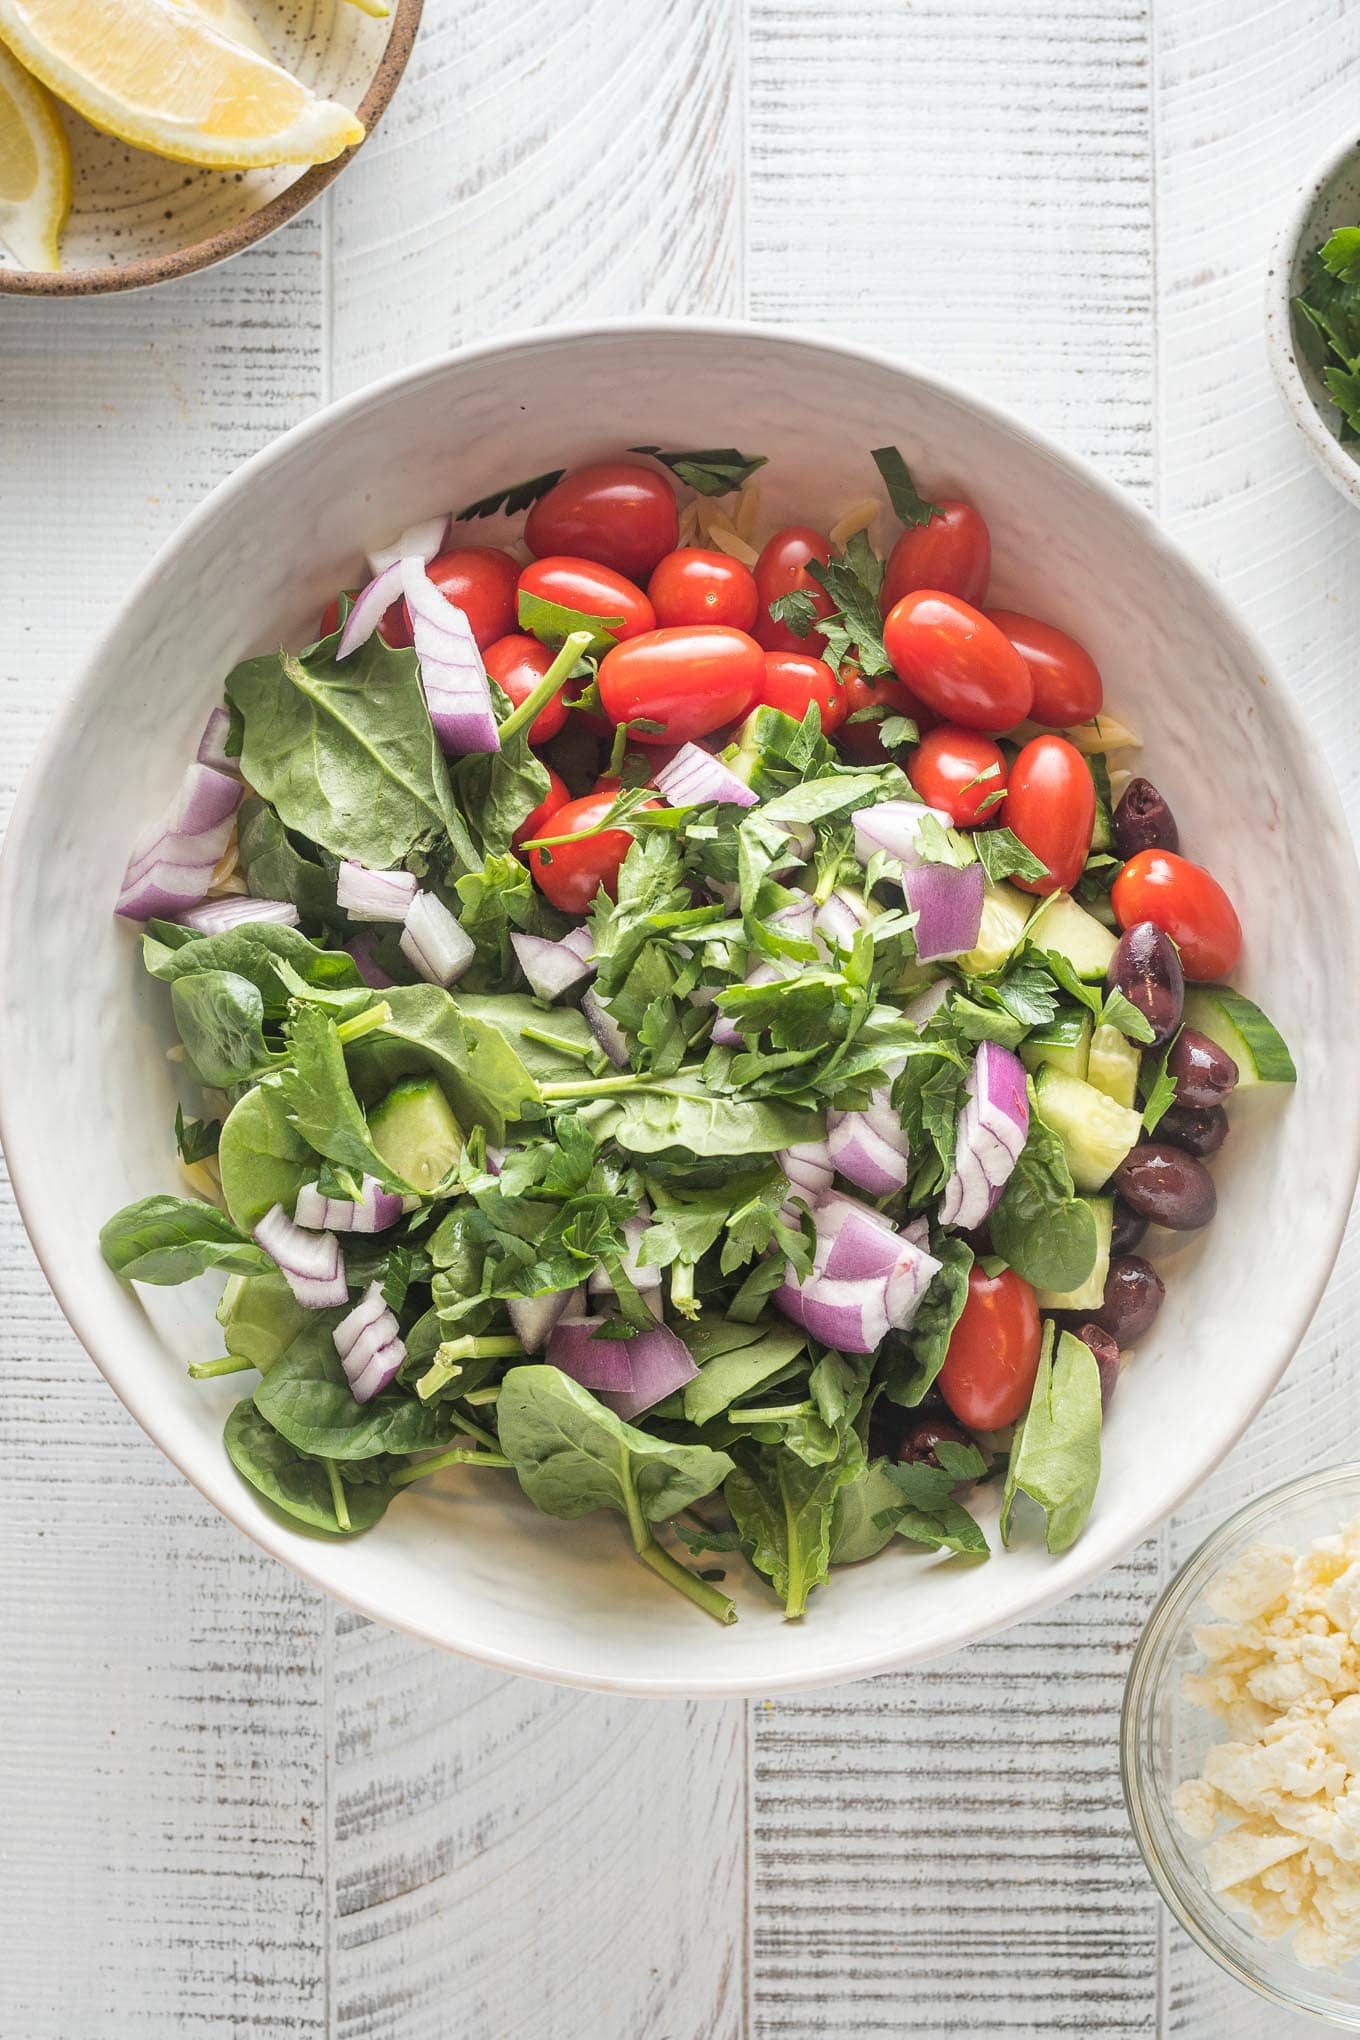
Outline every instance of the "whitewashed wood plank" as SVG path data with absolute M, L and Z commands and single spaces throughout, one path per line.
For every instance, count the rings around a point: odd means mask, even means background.
M 0 1874 L 6 1930 L 0 1985 L 0 2031 L 33 2040 L 171 2040 L 236 2031 L 294 2036 L 325 2033 L 324 1773 L 327 1634 L 319 1598 L 253 1549 L 203 1503 L 124 1413 L 65 1327 L 7 1201 L 0 1213 L 0 1365 L 6 1388 L 0 1403 L 0 1595 L 6 1632 L 0 1692 Z M 0 319 L 0 610 L 7 622 L 0 648 L 0 795 L 4 812 L 39 732 L 98 627 L 158 543 L 215 479 L 314 406 L 320 392 L 320 223 L 313 218 L 220 272 L 151 295 L 104 303 L 8 302 Z

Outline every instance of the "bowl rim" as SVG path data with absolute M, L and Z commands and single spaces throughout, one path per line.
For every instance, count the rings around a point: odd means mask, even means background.
M 395 0 L 388 39 L 369 85 L 355 112 L 367 131 L 359 142 L 325 163 L 311 165 L 269 203 L 205 239 L 185 247 L 129 263 L 50 272 L 0 268 L 0 294 L 24 297 L 75 298 L 108 295 L 144 289 L 215 266 L 270 236 L 306 208 L 344 171 L 371 138 L 405 71 L 423 14 L 424 0 Z
M 1282 1508 L 1304 1496 L 1325 1495 L 1330 1488 L 1360 1487 L 1360 1461 L 1350 1461 L 1300 1474 L 1244 1504 L 1204 1538 L 1163 1589 L 1147 1617 L 1130 1661 L 1121 1708 L 1119 1739 L 1120 1777 L 1127 1815 L 1145 1869 L 1157 1893 L 1182 1928 L 1215 1963 L 1240 1984 L 1285 2009 L 1306 2012 L 1344 2030 L 1360 2031 L 1360 2007 L 1339 2009 L 1302 1988 L 1284 1988 L 1240 1959 L 1214 1930 L 1212 1909 L 1195 1904 L 1198 1895 L 1174 1874 L 1156 1840 L 1147 1808 L 1157 1802 L 1142 1763 L 1142 1745 L 1153 1694 L 1154 1660 L 1222 1560 L 1255 1531 L 1263 1530 Z M 1262 1941 L 1263 1949 L 1281 1944 Z
M 540 351 L 613 338 L 660 341 L 677 336 L 781 346 L 860 363 L 931 389 L 1076 475 L 1130 519 L 1153 559 L 1175 564 L 1210 605 L 1225 611 L 1290 728 L 1297 754 L 1315 782 L 1321 810 L 1341 841 L 1351 840 L 1343 808 L 1322 751 L 1256 635 L 1193 559 L 1163 531 L 1149 510 L 1080 455 L 946 376 L 914 366 L 889 353 L 814 331 L 741 320 L 643 317 L 524 329 L 467 344 L 376 380 L 321 409 L 270 442 L 218 483 L 163 543 L 97 637 L 70 689 L 58 703 L 21 783 L 0 855 L 0 981 L 14 981 L 16 908 L 24 835 L 39 810 L 41 787 L 74 712 L 98 697 L 111 643 L 189 536 L 210 525 L 228 502 L 253 488 L 272 466 L 396 392 L 432 385 L 463 365 L 497 356 L 531 358 Z M 43 1214 L 23 1189 L 24 1143 L 16 1139 L 17 1102 L 24 1089 L 3 1039 L 4 1016 L 0 1005 L 0 1142 L 8 1156 L 13 1193 L 39 1264 L 74 1334 L 131 1414 L 182 1474 L 253 1542 L 319 1589 L 368 1618 L 495 1668 L 585 1689 L 650 1697 L 729 1697 L 808 1690 L 894 1671 L 998 1634 L 1062 1601 L 1118 1562 L 1174 1513 L 1243 1436 L 1294 1356 L 1330 1279 L 1360 1172 L 1360 1111 L 1350 1114 L 1349 1149 L 1329 1173 L 1332 1201 L 1315 1274 L 1282 1347 L 1279 1362 L 1230 1437 L 1216 1441 L 1174 1493 L 1140 1512 L 1116 1537 L 1088 1545 L 1089 1555 L 1049 1585 L 1034 1587 L 1011 1608 L 979 1622 L 965 1640 L 933 1648 L 913 1648 L 910 1638 L 842 1662 L 833 1672 L 819 1666 L 773 1673 L 753 1688 L 749 1675 L 577 1675 L 493 1646 L 454 1644 L 427 1624 L 396 1619 L 374 1597 L 349 1590 L 323 1555 L 281 1525 L 247 1519 L 245 1489 L 222 1453 L 218 1470 L 192 1469 L 157 1436 L 155 1397 L 143 1394 L 121 1366 L 99 1358 L 100 1318 L 93 1300 L 67 1299 L 57 1273 L 65 1242 L 56 1214 Z M 1340 910 L 1349 950 L 1360 956 L 1360 889 L 1352 885 Z
M 1315 200 L 1348 157 L 1360 157 L 1360 133 L 1353 130 L 1319 157 L 1297 186 L 1286 217 L 1275 239 L 1266 272 L 1265 325 L 1267 354 L 1283 406 L 1307 444 L 1316 462 L 1342 495 L 1354 505 L 1360 506 L 1360 462 L 1343 447 L 1318 405 L 1298 365 L 1293 333 L 1292 280 L 1294 267 Z

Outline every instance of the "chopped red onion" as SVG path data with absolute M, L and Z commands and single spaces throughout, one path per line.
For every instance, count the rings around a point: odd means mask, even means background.
M 873 916 L 875 911 L 858 891 L 847 888 L 838 888 L 815 909 L 814 930 L 828 941 L 847 947 Z
M 582 997 L 580 1009 L 603 1053 L 616 1068 L 627 1069 L 630 1063 L 626 1035 L 592 986 Z
M 404 1214 L 404 1201 L 400 1194 L 385 1190 L 374 1176 L 365 1174 L 361 1182 L 361 1198 L 357 1201 L 327 1197 L 314 1181 L 299 1188 L 294 1215 L 296 1225 L 312 1230 L 347 1231 L 356 1234 L 375 1234 L 397 1223 Z
M 499 752 L 500 740 L 484 663 L 467 616 L 432 584 L 421 561 L 407 558 L 399 568 L 412 627 L 413 638 L 430 717 L 442 749 L 455 755 Z
M 892 1223 L 880 1213 L 852 1199 L 838 1196 L 821 1200 L 813 1217 L 819 1241 L 814 1262 L 814 1274 L 838 1281 L 886 1282 L 897 1265 L 902 1243 Z
M 1017 1055 L 993 1042 L 980 1043 L 965 1087 L 966 1100 L 959 1117 L 956 1141 L 955 1168 L 945 1188 L 939 1209 L 940 1221 L 969 1231 L 983 1223 L 997 1203 L 1028 1136 L 1029 1114 L 1025 1072 Z
M 688 807 L 716 803 L 747 807 L 757 804 L 758 795 L 726 765 L 697 743 L 688 742 L 654 774 L 653 783 L 672 807 Z
M 813 1276 L 799 1284 L 795 1269 L 788 1263 L 784 1282 L 772 1295 L 777 1308 L 819 1342 L 843 1352 L 874 1352 L 889 1330 L 885 1282 L 839 1281 Z
M 583 961 L 593 963 L 595 959 L 594 937 L 589 926 L 583 923 L 570 931 L 560 939 L 561 946 L 570 950 Z
M 815 850 L 815 835 L 810 823 L 786 821 L 776 825 L 787 837 L 788 849 L 770 865 L 771 877 L 778 877 L 808 862 Z
M 509 1149 L 488 1144 L 485 1150 L 485 1161 L 487 1173 L 499 1177 Z
M 901 1229 L 902 1239 L 924 1251 L 928 1251 L 930 1244 L 930 1223 L 927 1215 L 920 1215 L 904 1223 Z
M 542 1348 L 559 1321 L 571 1310 L 574 1314 L 584 1308 L 584 1292 L 579 1288 L 507 1300 L 507 1313 L 516 1336 L 526 1351 L 533 1352 Z
M 637 1255 L 643 1236 L 651 1222 L 650 1209 L 645 1203 L 640 1211 L 625 1222 L 623 1229 L 628 1245 L 620 1260 L 624 1274 L 640 1292 L 660 1290 L 662 1282 L 662 1270 L 657 1266 L 638 1266 Z M 589 1294 L 613 1293 L 613 1285 L 604 1265 L 598 1265 L 587 1280 Z
M 515 932 L 510 937 L 512 947 L 531 990 L 540 998 L 551 1001 L 594 972 L 594 962 L 582 958 L 578 947 L 568 938 L 559 942 L 530 934 Z
M 188 767 L 172 806 L 134 844 L 114 912 L 134 919 L 169 918 L 202 900 L 208 889 L 213 869 L 225 851 L 243 793 L 241 782 L 197 761 Z
M 795 898 L 769 914 L 769 926 L 776 928 L 783 934 L 798 940 L 810 942 L 814 939 L 816 904 L 810 894 L 799 892 Z
M 687 1346 L 672 1330 L 660 1323 L 653 1330 L 637 1334 L 627 1341 L 632 1384 L 623 1391 L 605 1390 L 599 1399 L 626 1421 L 632 1420 L 696 1378 L 699 1371 Z
M 443 902 L 433 893 L 418 890 L 406 914 L 399 945 L 402 953 L 424 981 L 447 988 L 465 972 L 475 956 L 475 944 Z
M 787 1179 L 793 1194 L 813 1206 L 831 1186 L 835 1171 L 825 1142 L 808 1142 L 779 1151 L 775 1158 Z M 800 1215 L 794 1210 L 792 1196 L 782 1208 L 781 1215 L 787 1223 L 796 1223 Z
M 744 981 L 746 986 L 755 988 L 798 974 L 799 965 L 785 958 L 779 962 L 763 961 L 747 968 Z M 744 1037 L 735 1020 L 720 1009 L 716 1014 L 711 1031 L 711 1040 L 714 1046 L 737 1048 L 742 1046 Z
M 257 899 L 252 896 L 233 895 L 204 902 L 175 915 L 178 924 L 203 935 L 216 935 L 236 926 L 254 922 L 297 928 L 300 924 L 298 909 L 291 902 Z
M 416 558 L 426 565 L 438 555 L 442 548 L 449 524 L 449 516 L 445 514 L 420 521 L 404 530 L 390 545 L 373 549 L 366 555 L 370 574 L 376 576 L 405 558 Z
M 986 879 L 980 862 L 961 867 L 931 862 L 903 870 L 901 882 L 908 907 L 917 914 L 914 936 L 917 955 L 923 962 L 962 955 L 976 946 L 980 931 Z
M 880 1086 L 872 1093 L 869 1107 L 857 1112 L 832 1111 L 828 1115 L 828 1149 L 837 1172 L 871 1194 L 883 1196 L 904 1188 L 910 1175 L 909 1146 L 899 1118 L 892 1106 L 889 1086 Z
M 601 1316 L 559 1319 L 548 1341 L 546 1357 L 550 1363 L 591 1391 L 629 1392 L 633 1385 L 631 1350 L 636 1342 L 632 1339 L 598 1339 L 593 1336 L 607 1321 Z
M 399 559 L 377 573 L 359 593 L 346 621 L 335 656 L 337 663 L 347 658 L 373 636 L 387 610 L 403 593 L 402 568 Z
M 345 950 L 352 958 L 363 982 L 372 989 L 380 990 L 389 988 L 396 982 L 376 960 L 374 949 L 378 938 L 375 930 L 369 929 L 350 939 L 344 946 Z
M 225 746 L 231 726 L 231 718 L 224 706 L 212 709 L 200 740 L 196 755 L 197 761 L 228 776 L 240 777 L 240 758 L 227 753 Z
M 932 1280 L 942 1263 L 904 1235 L 901 1242 L 897 1263 L 888 1280 L 885 1298 L 889 1322 L 894 1329 L 905 1330 L 909 1328 Z
M 361 1404 L 371 1400 L 395 1377 L 406 1357 L 397 1319 L 384 1300 L 381 1285 L 374 1280 L 356 1306 L 338 1323 L 332 1336 L 354 1399 Z
M 867 865 L 874 854 L 884 852 L 906 866 L 916 866 L 922 861 L 916 844 L 924 818 L 932 815 L 945 829 L 951 826 L 951 817 L 944 811 L 906 800 L 889 800 L 859 811 L 853 817 L 856 853 L 862 863 Z
M 922 1030 L 929 1024 L 949 997 L 955 986 L 949 978 L 942 978 L 928 986 L 902 1007 L 903 1017 Z
M 355 860 L 345 859 L 339 865 L 336 888 L 336 905 L 346 910 L 351 919 L 373 922 L 404 922 L 417 892 L 418 882 L 413 874 L 400 870 L 374 870 Z
M 298 1303 L 305 1308 L 320 1309 L 342 1305 L 348 1297 L 344 1263 L 339 1244 L 332 1232 L 309 1232 L 296 1225 L 281 1204 L 275 1204 L 253 1229 L 255 1242 L 274 1259 Z

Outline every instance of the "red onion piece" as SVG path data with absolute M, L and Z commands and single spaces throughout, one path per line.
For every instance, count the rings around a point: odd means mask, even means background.
M 838 888 L 815 909 L 814 930 L 828 941 L 848 947 L 858 932 L 873 916 L 873 910 L 860 893 L 848 888 Z
M 628 1393 L 634 1384 L 631 1351 L 636 1342 L 632 1339 L 595 1339 L 594 1334 L 607 1320 L 598 1315 L 559 1320 L 548 1341 L 546 1357 L 549 1364 L 557 1367 L 584 1387 L 595 1392 Z
M 181 912 L 175 918 L 178 924 L 203 935 L 216 935 L 233 927 L 254 922 L 297 928 L 300 924 L 298 909 L 290 902 L 259 899 L 249 896 L 235 895 L 205 902 Z
M 632 1378 L 631 1386 L 623 1391 L 603 1391 L 599 1399 L 626 1421 L 632 1420 L 696 1378 L 699 1371 L 685 1342 L 662 1323 L 653 1330 L 638 1334 L 627 1341 Z
M 909 1328 L 932 1280 L 943 1264 L 921 1247 L 902 1236 L 897 1264 L 888 1279 L 885 1301 L 890 1326 L 899 1331 Z
M 903 1244 L 890 1222 L 879 1213 L 848 1198 L 824 1199 L 813 1216 L 819 1239 L 813 1273 L 833 1281 L 885 1283 L 896 1268 Z
M 309 1232 L 297 1226 L 280 1203 L 275 1205 L 259 1222 L 252 1233 L 257 1244 L 274 1259 L 299 1304 L 305 1308 L 320 1309 L 342 1305 L 348 1297 L 343 1258 L 338 1241 L 331 1232 Z
M 385 1190 L 374 1176 L 366 1174 L 361 1179 L 361 1198 L 357 1201 L 326 1197 L 315 1182 L 302 1186 L 298 1193 L 294 1216 L 296 1225 L 312 1230 L 347 1231 L 356 1234 L 375 1234 L 397 1223 L 405 1211 L 402 1195 Z
M 629 1059 L 626 1035 L 592 986 L 582 997 L 580 1009 L 603 1053 L 616 1068 L 628 1069 Z
M 421 561 L 407 558 L 399 569 L 412 626 L 413 639 L 430 717 L 442 749 L 455 755 L 499 752 L 500 740 L 484 664 L 467 616 L 432 584 Z
M 775 1157 L 787 1179 L 792 1193 L 812 1205 L 830 1188 L 835 1171 L 825 1142 L 801 1144 L 778 1152 Z M 799 1214 L 793 1209 L 792 1198 L 784 1204 L 781 1214 L 788 1223 L 796 1223 Z
M 651 1209 L 644 1204 L 641 1210 L 625 1222 L 623 1230 L 628 1244 L 621 1258 L 621 1264 L 625 1275 L 640 1292 L 659 1291 L 662 1283 L 662 1270 L 656 1266 L 638 1267 L 637 1256 L 642 1238 L 651 1222 Z M 587 1280 L 589 1294 L 613 1293 L 613 1285 L 604 1266 L 599 1264 Z
M 776 878 L 808 862 L 815 848 L 815 835 L 810 823 L 787 821 L 777 825 L 788 838 L 788 850 L 782 857 L 777 857 L 770 867 L 770 875 Z
M 526 1351 L 533 1352 L 541 1349 L 560 1320 L 570 1310 L 579 1310 L 584 1308 L 584 1293 L 580 1288 L 507 1300 L 506 1308 L 514 1333 Z
M 390 545 L 373 549 L 367 555 L 369 571 L 375 577 L 405 558 L 416 558 L 426 565 L 438 555 L 443 546 L 450 520 L 448 514 L 425 519 L 407 528 Z
M 928 986 L 902 1007 L 903 1017 L 923 1031 L 947 1000 L 955 986 L 948 978 L 942 978 Z
M 901 882 L 908 907 L 917 914 L 914 938 L 918 957 L 924 962 L 962 955 L 976 946 L 981 925 L 986 877 L 980 862 L 961 867 L 937 863 L 927 863 L 903 870 Z
M 927 1216 L 921 1215 L 906 1222 L 901 1228 L 901 1238 L 924 1252 L 928 1251 L 930 1243 L 930 1223 Z
M 414 874 L 400 870 L 374 870 L 355 860 L 345 859 L 340 864 L 337 876 L 336 905 L 346 910 L 352 920 L 403 923 L 419 888 Z
M 374 1281 L 365 1292 L 359 1303 L 338 1323 L 332 1336 L 355 1401 L 363 1404 L 375 1397 L 395 1376 L 407 1356 L 396 1318 L 384 1301 L 380 1284 Z
M 378 963 L 374 954 L 374 946 L 378 938 L 374 930 L 367 930 L 344 944 L 345 952 L 351 956 L 364 983 L 372 989 L 382 990 L 390 987 L 396 982 Z
M 588 925 L 581 924 L 560 938 L 560 946 L 570 950 L 583 961 L 593 963 L 595 959 L 594 937 Z
M 475 945 L 448 908 L 432 893 L 417 891 L 406 915 L 399 946 L 406 959 L 425 981 L 447 988 L 465 972 L 475 956 Z
M 387 610 L 403 593 L 401 561 L 397 560 L 376 574 L 359 593 L 346 621 L 335 655 L 337 663 L 347 658 L 373 636 Z
M 813 1276 L 799 1285 L 794 1268 L 789 1263 L 784 1283 L 772 1294 L 775 1307 L 821 1343 L 844 1352 L 874 1352 L 889 1330 L 886 1296 L 886 1281 L 874 1283 L 839 1281 Z
M 932 816 L 944 829 L 952 826 L 950 816 L 944 811 L 907 800 L 888 800 L 857 812 L 853 818 L 856 853 L 862 863 L 867 865 L 874 854 L 884 852 L 906 866 L 916 866 L 922 861 L 916 844 L 925 817 Z
M 795 898 L 770 914 L 769 925 L 779 930 L 781 934 L 803 941 L 813 942 L 815 933 L 816 904 L 810 894 L 799 892 Z
M 188 767 L 173 803 L 159 821 L 143 832 L 134 844 L 114 912 L 136 919 L 172 916 L 200 902 L 207 891 L 213 868 L 226 849 L 243 792 L 241 782 L 197 761 Z
M 225 707 L 218 706 L 211 711 L 199 743 L 196 756 L 198 762 L 228 776 L 240 777 L 240 759 L 228 754 L 225 745 L 231 726 L 231 718 Z
M 957 1125 L 955 1169 L 944 1189 L 939 1211 L 941 1222 L 970 1230 L 983 1223 L 1002 1193 L 1028 1136 L 1029 1113 L 1024 1069 L 1017 1055 L 995 1043 L 986 1041 L 979 1046 L 965 1089 L 966 1099 Z
M 909 1143 L 891 1103 L 890 1086 L 880 1086 L 872 1093 L 869 1107 L 857 1112 L 832 1111 L 828 1115 L 828 1150 L 837 1172 L 869 1193 L 882 1197 L 905 1187 L 910 1173 Z
M 510 938 L 516 957 L 533 994 L 549 1002 L 594 972 L 594 964 L 583 958 L 569 940 L 557 941 L 516 931 Z
M 720 760 L 696 743 L 687 741 L 671 759 L 654 774 L 653 783 L 672 807 L 698 806 L 716 803 L 747 807 L 757 804 L 758 795 Z

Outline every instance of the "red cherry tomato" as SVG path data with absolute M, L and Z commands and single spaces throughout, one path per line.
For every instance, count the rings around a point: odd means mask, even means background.
M 1005 760 L 997 744 L 979 733 L 944 723 L 926 732 L 905 766 L 911 783 L 926 804 L 946 811 L 957 826 L 967 828 L 994 825 L 1006 786 Z
M 655 629 L 655 616 L 650 601 L 640 588 L 617 572 L 590 559 L 570 556 L 551 556 L 534 561 L 519 573 L 518 589 L 591 616 L 623 619 L 614 631 L 619 642 Z
M 976 609 L 946 592 L 922 588 L 898 600 L 884 621 L 884 645 L 889 659 L 900 678 L 942 717 L 964 727 L 997 733 L 1009 730 L 1029 714 L 1034 689 L 1025 662 L 1001 631 Z
M 566 913 L 585 914 L 602 886 L 611 898 L 615 896 L 618 874 L 634 838 L 628 831 L 597 826 L 613 804 L 615 791 L 607 789 L 564 804 L 553 813 L 549 832 L 552 836 L 581 834 L 581 840 L 528 851 L 530 869 L 535 882 L 551 903 Z M 654 808 L 659 802 L 643 803 Z
M 1031 719 L 1053 729 L 1067 728 L 1097 716 L 1103 703 L 1103 687 L 1099 670 L 1084 646 L 1052 625 L 1013 611 L 989 610 L 985 613 L 1010 641 L 1028 666 L 1033 687 Z
M 1239 919 L 1226 892 L 1205 869 L 1170 851 L 1145 848 L 1126 863 L 1112 886 L 1111 902 L 1121 930 L 1141 920 L 1150 920 L 1177 944 L 1185 977 L 1204 982 L 1225 977 L 1237 963 L 1243 943 Z
M 825 650 L 825 640 L 819 632 L 811 631 L 804 637 L 770 616 L 769 605 L 777 598 L 798 590 L 811 596 L 816 616 L 829 616 L 835 605 L 827 592 L 806 570 L 810 559 L 825 565 L 831 558 L 829 541 L 810 527 L 789 527 L 773 535 L 760 554 L 753 572 L 760 602 L 753 634 L 766 651 L 789 651 L 818 656 Z
M 1089 768 L 1082 754 L 1063 737 L 1045 734 L 1032 740 L 1021 749 L 1010 769 L 1007 794 L 999 819 L 1048 867 L 1048 878 L 1012 880 L 1020 889 L 1043 896 L 1073 887 L 1090 852 L 1095 816 L 1095 789 Z
M 976 1263 L 969 1273 L 967 1299 L 953 1331 L 936 1384 L 953 1414 L 970 1430 L 993 1431 L 1015 1422 L 1026 1411 L 1037 1375 L 1041 1340 L 1040 1317 L 1034 1289 L 1010 1268 L 990 1277 Z
M 435 557 L 425 568 L 429 578 L 450 603 L 464 612 L 480 650 L 516 628 L 516 589 L 520 571 L 518 564 L 502 549 L 491 547 L 460 548 Z M 400 610 L 400 636 L 389 637 L 389 642 L 409 647 L 413 641 L 408 607 L 404 600 L 393 608 Z M 389 610 L 384 629 L 394 614 Z
M 829 736 L 839 728 L 847 715 L 846 688 L 831 666 L 823 660 L 800 652 L 766 652 L 764 659 L 764 676 L 757 699 L 759 704 L 780 710 L 801 723 L 809 706 L 815 703 L 820 712 L 823 733 Z
M 523 842 L 547 832 L 544 825 L 571 799 L 568 787 L 559 774 L 550 767 L 545 767 L 549 781 L 549 790 L 543 801 L 529 815 L 514 833 L 511 846 L 517 850 Z
M 840 748 L 859 758 L 882 762 L 893 756 L 883 745 L 879 733 L 882 718 L 853 720 L 860 711 L 875 706 L 885 707 L 890 714 L 910 718 L 921 732 L 933 727 L 938 719 L 911 691 L 890 675 L 867 679 L 857 667 L 847 662 L 841 669 L 846 719 L 836 734 Z
M 938 505 L 942 514 L 903 532 L 888 557 L 880 598 L 881 612 L 885 615 L 905 595 L 922 587 L 947 592 L 978 608 L 985 598 L 990 573 L 991 547 L 988 527 L 978 511 L 965 501 L 947 500 Z
M 531 507 L 525 524 L 524 539 L 536 559 L 551 555 L 584 556 L 635 581 L 642 581 L 677 544 L 678 514 L 672 483 L 651 469 L 625 460 L 592 464 L 569 472 Z
M 757 619 L 758 597 L 754 576 L 748 567 L 724 553 L 693 548 L 684 548 L 668 553 L 653 571 L 647 591 L 660 627 L 706 624 L 726 624 L 749 632 Z
M 634 740 L 648 747 L 672 745 L 705 735 L 745 715 L 757 697 L 764 677 L 764 658 L 754 638 L 732 627 L 715 625 L 660 629 L 610 649 L 599 665 L 597 682 L 602 708 L 615 724 L 641 719 L 661 725 L 657 730 L 634 729 Z
M 483 656 L 487 672 L 500 686 L 515 708 L 523 702 L 546 674 L 557 654 L 532 636 L 509 634 L 486 647 Z M 531 746 L 547 742 L 563 728 L 569 711 L 561 692 L 537 714 L 527 736 Z

